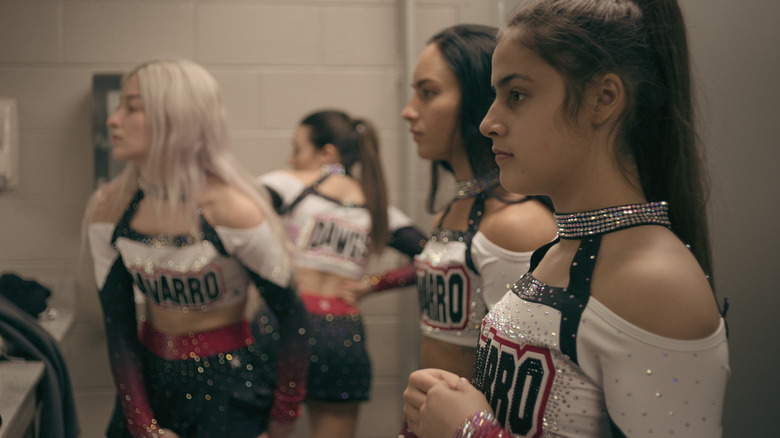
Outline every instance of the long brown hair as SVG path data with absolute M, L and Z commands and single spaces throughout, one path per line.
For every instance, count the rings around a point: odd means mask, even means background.
M 387 242 L 389 225 L 387 211 L 388 205 L 386 184 L 380 159 L 378 138 L 376 130 L 372 123 L 364 119 L 354 119 L 344 112 L 336 110 L 323 110 L 307 115 L 300 124 L 311 128 L 310 139 L 316 149 L 322 149 L 328 144 L 334 145 L 338 151 L 347 175 L 354 176 L 356 164 L 360 164 L 360 182 L 372 222 L 370 234 L 372 252 L 379 254 Z
M 479 126 L 495 98 L 495 94 L 490 84 L 492 55 L 495 49 L 497 28 L 474 24 L 460 24 L 446 28 L 433 36 L 427 43 L 437 45 L 451 70 L 457 79 L 461 89 L 461 99 L 457 123 L 458 128 L 471 169 L 475 176 L 486 175 L 492 169 L 498 167 L 491 149 L 492 141 L 480 133 Z M 428 201 L 428 211 L 432 213 L 436 211 L 436 197 L 439 179 L 439 169 L 443 168 L 452 173 L 452 167 L 446 161 L 433 161 L 431 174 L 432 178 Z
M 607 73 L 615 73 L 623 80 L 627 93 L 627 105 L 617 128 L 619 162 L 624 170 L 636 165 L 642 191 L 649 201 L 668 201 L 673 231 L 689 246 L 712 284 L 712 263 L 706 211 L 708 184 L 694 127 L 694 103 L 691 83 L 688 44 L 683 15 L 676 0 L 536 0 L 522 5 L 512 16 L 499 34 L 499 39 L 508 38 L 529 48 L 564 76 L 566 87 L 564 109 L 571 118 L 582 106 L 585 92 L 591 81 Z

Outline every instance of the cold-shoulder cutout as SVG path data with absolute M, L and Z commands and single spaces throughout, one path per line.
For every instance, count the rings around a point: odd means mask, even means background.
M 670 231 L 660 227 L 640 227 L 648 229 L 625 230 L 621 233 L 632 233 L 621 241 L 608 240 L 611 236 L 605 236 L 594 273 L 591 295 L 611 311 L 628 322 L 651 333 L 668 338 L 684 340 L 702 339 L 714 333 L 720 325 L 720 315 L 708 280 L 691 252 Z
M 495 202 L 484 216 L 480 225 L 480 231 L 492 242 L 507 250 L 517 252 L 526 252 L 533 251 L 553 240 L 556 236 L 556 228 L 554 218 L 548 208 L 534 199 L 519 203 L 500 203 L 497 209 Z

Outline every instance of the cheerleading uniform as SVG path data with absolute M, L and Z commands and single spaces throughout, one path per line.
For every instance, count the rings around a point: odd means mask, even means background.
M 95 222 L 89 226 L 89 239 L 105 322 L 111 367 L 118 393 L 117 410 L 108 431 L 108 436 L 155 437 L 160 427 L 168 428 L 180 435 L 200 438 L 222 436 L 227 432 L 234 436 L 256 437 L 266 429 L 268 417 L 280 423 L 292 423 L 298 416 L 298 405 L 305 395 L 308 319 L 303 305 L 290 283 L 290 267 L 280 263 L 284 258 L 284 249 L 277 241 L 267 223 L 246 229 L 235 229 L 219 226 L 213 227 L 201 216 L 201 234 L 171 237 L 145 235 L 131 229 L 130 222 L 145 193 L 139 189 L 117 224 Z M 147 304 L 173 312 L 200 313 L 207 319 L 210 311 L 245 302 L 250 282 L 255 285 L 278 321 L 278 362 L 272 362 L 255 340 L 269 341 L 264 327 L 245 322 L 207 332 L 176 335 L 161 333 L 145 322 L 138 334 L 133 288 L 144 294 Z
M 326 174 L 308 187 L 288 171 L 275 171 L 260 177 L 258 181 L 269 189 L 275 206 L 282 217 L 289 237 L 295 246 L 293 259 L 296 266 L 302 267 L 358 280 L 365 274 L 369 260 L 369 234 L 371 227 L 371 217 L 365 205 L 345 203 L 320 193 L 318 187 L 330 174 Z M 370 399 L 371 365 L 366 349 L 364 329 L 359 309 L 336 297 L 325 297 L 309 291 L 301 291 L 302 298 L 311 316 L 313 341 L 307 397 L 327 401 L 364 401 Z M 389 207 L 388 212 L 389 231 L 388 245 L 411 257 L 420 252 L 425 237 L 412 226 L 412 221 L 397 208 Z M 374 290 L 401 286 L 414 281 L 413 270 L 404 268 L 373 282 Z
M 479 340 L 480 324 L 488 309 L 501 298 L 513 282 L 527 270 L 532 252 L 513 252 L 500 247 L 489 240 L 479 231 L 479 227 L 488 193 L 484 191 L 476 195 L 469 217 L 468 229 L 464 231 L 441 229 L 441 221 L 437 223 L 422 253 L 415 258 L 421 317 L 420 325 L 423 335 L 445 342 L 462 346 L 476 348 Z M 533 198 L 524 198 L 520 203 Z M 442 215 L 442 221 L 448 211 Z
M 725 324 L 722 318 L 717 332 L 700 340 L 676 340 L 652 334 L 622 319 L 590 295 L 590 281 L 597 260 L 602 234 L 583 237 L 571 265 L 569 284 L 565 288 L 549 286 L 537 280 L 532 273 L 544 255 L 557 240 L 534 252 L 530 269 L 492 309 L 483 322 L 473 382 L 485 395 L 495 414 L 495 418 L 478 414 L 462 426 L 458 437 L 591 437 L 668 435 L 692 437 L 713 437 L 721 435 L 721 416 L 726 382 L 730 373 Z

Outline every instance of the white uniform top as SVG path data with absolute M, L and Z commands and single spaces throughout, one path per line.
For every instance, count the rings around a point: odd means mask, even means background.
M 721 418 L 726 383 L 730 373 L 725 323 L 723 319 L 715 333 L 700 340 L 675 340 L 652 334 L 624 320 L 580 288 L 556 288 L 537 281 L 529 271 L 484 318 L 473 383 L 486 394 L 500 424 L 515 437 L 610 437 L 610 422 L 628 436 L 658 436 L 717 437 L 721 435 Z M 584 265 L 589 257 L 586 250 L 580 263 Z
M 448 343 L 476 348 L 479 340 L 480 324 L 488 309 L 499 300 L 513 283 L 527 271 L 532 252 L 515 252 L 507 250 L 490 241 L 478 229 L 484 197 L 475 200 L 471 215 L 474 219 L 468 231 L 443 230 L 436 227 L 421 254 L 415 257 L 421 316 L 420 326 L 422 334 Z
M 316 188 L 308 187 L 291 173 L 286 171 L 275 171 L 258 177 L 258 182 L 270 188 L 280 196 L 283 208 L 289 208 L 307 189 L 311 192 L 282 215 L 288 236 L 295 246 L 294 265 L 357 279 L 365 274 L 369 260 L 369 234 L 371 227 L 371 216 L 365 205 L 345 204 L 319 193 Z M 388 207 L 388 227 L 390 232 L 412 225 L 412 220 L 395 207 Z

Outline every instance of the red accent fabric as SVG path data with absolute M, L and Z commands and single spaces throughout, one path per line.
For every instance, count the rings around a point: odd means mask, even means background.
M 371 289 L 376 292 L 402 287 L 410 286 L 416 284 L 417 278 L 415 265 L 411 263 L 400 268 L 382 273 L 383 274 L 374 275 L 370 277 Z
M 348 304 L 338 297 L 328 297 L 315 295 L 309 292 L 301 291 L 300 294 L 306 308 L 310 314 L 323 315 L 352 315 L 360 313 L 359 308 L 353 305 Z
M 171 334 L 159 331 L 146 322 L 141 325 L 140 332 L 141 342 L 152 352 L 163 359 L 171 361 L 176 360 L 186 360 L 196 357 L 207 357 L 236 350 L 254 344 L 254 339 L 247 320 L 236 324 L 206 332 L 181 334 Z

